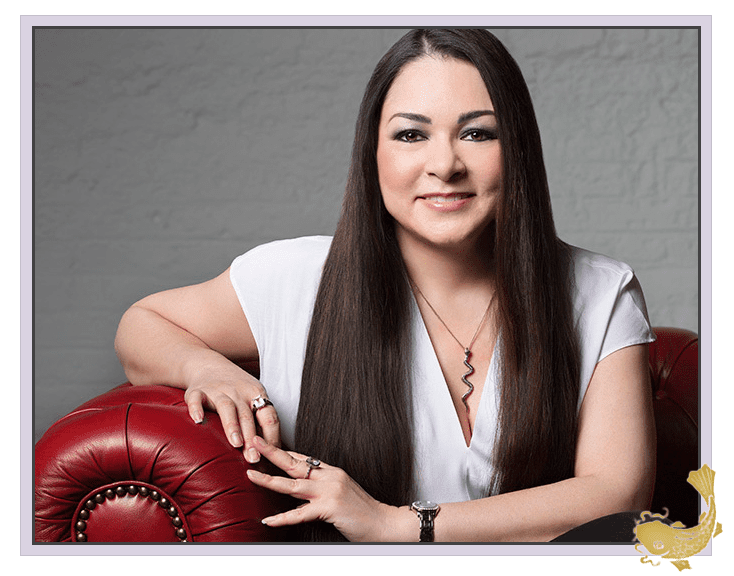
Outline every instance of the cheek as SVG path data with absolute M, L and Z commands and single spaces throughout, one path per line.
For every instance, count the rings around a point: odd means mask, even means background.
M 486 178 L 490 187 L 493 189 L 499 190 L 501 186 L 502 182 L 502 172 L 501 167 L 495 167 L 494 169 L 487 171 Z
M 377 161 L 379 181 L 383 191 L 398 192 L 409 187 L 416 179 L 420 174 L 420 169 L 416 161 L 408 155 L 396 153 L 388 148 L 380 151 L 378 148 Z
M 502 152 L 498 149 L 496 150 L 485 151 L 467 157 L 467 164 L 474 169 L 475 174 L 479 174 L 485 180 L 502 180 Z
M 497 153 L 489 156 L 485 155 L 477 159 L 477 162 L 473 165 L 477 168 L 476 173 L 480 179 L 484 182 L 486 187 L 492 189 L 499 188 L 502 180 L 502 161 L 501 154 Z

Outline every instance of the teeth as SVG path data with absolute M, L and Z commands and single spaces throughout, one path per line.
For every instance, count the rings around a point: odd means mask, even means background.
M 424 197 L 424 199 L 431 202 L 440 203 L 444 203 L 451 202 L 464 199 L 470 196 L 470 194 L 456 194 L 449 196 L 428 196 Z

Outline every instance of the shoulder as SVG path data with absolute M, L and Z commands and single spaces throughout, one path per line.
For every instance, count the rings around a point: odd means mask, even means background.
M 614 327 L 622 331 L 636 326 L 639 333 L 648 334 L 650 325 L 642 288 L 632 268 L 628 265 L 603 255 L 573 247 L 574 277 L 574 285 L 572 289 L 574 310 L 578 322 L 581 326 L 588 325 L 603 327 L 609 332 Z
M 289 325 L 293 330 L 296 325 L 305 325 L 310 314 L 320 281 L 323 265 L 331 244 L 331 237 L 313 236 L 271 242 L 256 247 L 235 259 L 230 268 L 230 280 L 242 308 L 258 343 L 262 345 L 266 336 L 277 332 L 273 327 Z
M 328 253 L 331 243 L 331 237 L 323 236 L 311 236 L 275 241 L 260 245 L 239 256 L 233 261 L 230 274 L 234 282 L 244 278 L 249 278 L 254 275 L 263 278 L 301 278 L 306 279 L 313 276 L 320 277 L 322 267 Z
M 633 295 L 634 300 L 642 300 L 642 291 L 633 269 L 627 264 L 607 256 L 570 245 L 572 265 L 572 292 L 575 310 L 579 313 L 590 307 L 594 308 L 600 305 L 605 308 L 613 305 L 623 293 L 628 292 Z
M 279 298 L 290 298 L 295 295 L 303 296 L 307 293 L 314 292 L 320 281 L 323 265 L 331 244 L 331 238 L 324 236 L 312 236 L 271 242 L 256 247 L 236 258 L 230 268 L 230 280 L 244 307 L 245 301 L 269 302 Z
M 590 284 L 594 285 L 619 284 L 627 282 L 634 276 L 634 272 L 630 266 L 607 256 L 574 246 L 569 246 L 571 251 L 572 268 L 577 288 Z
M 251 263 L 261 263 L 301 265 L 317 262 L 321 265 L 325 259 L 333 239 L 329 236 L 309 236 L 298 238 L 279 240 L 259 245 L 238 257 L 233 261 L 233 268 Z
M 651 329 L 644 297 L 640 284 L 633 270 L 629 265 L 604 255 L 571 246 L 572 254 L 574 285 L 572 289 L 575 320 L 582 348 L 588 362 L 586 380 L 590 378 L 593 367 L 597 362 L 612 352 L 626 346 L 654 341 L 654 335 Z

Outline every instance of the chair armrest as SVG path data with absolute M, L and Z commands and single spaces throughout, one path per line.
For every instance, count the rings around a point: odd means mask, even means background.
M 40 541 L 172 542 L 245 542 L 290 540 L 291 532 L 267 527 L 260 522 L 263 517 L 294 506 L 293 501 L 250 483 L 245 472 L 251 466 L 262 471 L 275 472 L 266 461 L 252 466 L 245 461 L 241 450 L 233 448 L 227 441 L 217 413 L 206 412 L 204 423 L 196 424 L 189 417 L 182 390 L 161 386 L 134 387 L 124 384 L 84 404 L 54 424 L 35 446 L 35 540 Z

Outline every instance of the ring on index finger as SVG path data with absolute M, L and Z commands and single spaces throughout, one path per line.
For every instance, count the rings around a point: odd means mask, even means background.
M 313 469 L 320 467 L 321 461 L 310 456 L 305 461 L 308 466 L 308 470 L 306 474 L 305 479 L 309 479 L 311 473 Z
M 259 395 L 251 401 L 251 405 L 253 413 L 256 413 L 260 409 L 267 406 L 273 406 L 273 403 L 267 398 L 265 398 L 261 395 Z

